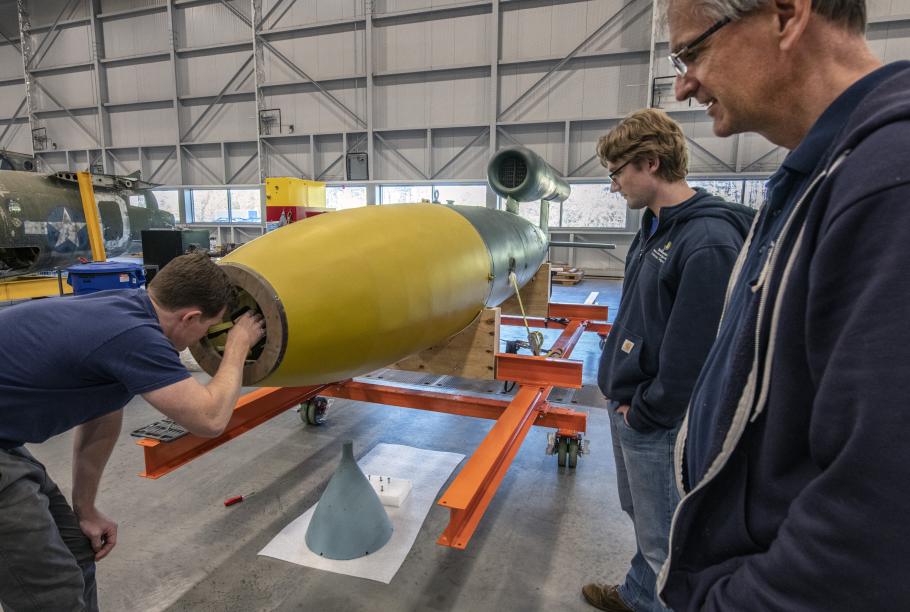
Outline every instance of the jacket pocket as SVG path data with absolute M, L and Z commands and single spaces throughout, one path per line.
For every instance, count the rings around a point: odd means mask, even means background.
M 643 341 L 641 336 L 634 334 L 619 326 L 614 325 L 609 335 L 600 361 L 598 377 L 599 385 L 605 396 L 625 404 L 630 402 L 638 386 L 647 378 L 640 364 Z

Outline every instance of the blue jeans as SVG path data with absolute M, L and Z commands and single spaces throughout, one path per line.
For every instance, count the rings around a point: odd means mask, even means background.
M 8 450 L 0 449 L 0 605 L 9 612 L 41 612 L 53 610 L 97 611 L 98 607 L 95 574 L 94 552 L 88 539 L 81 531 L 77 518 L 63 495 L 38 461 L 23 446 Z
M 619 588 L 619 593 L 624 602 L 637 612 L 665 611 L 655 594 L 656 577 L 667 556 L 669 532 L 673 513 L 679 501 L 673 470 L 673 452 L 679 425 L 671 430 L 659 430 L 645 433 L 635 430 L 625 423 L 623 416 L 615 412 L 615 402 L 610 402 L 610 420 L 620 505 L 633 521 L 636 536 L 637 550 L 623 583 Z

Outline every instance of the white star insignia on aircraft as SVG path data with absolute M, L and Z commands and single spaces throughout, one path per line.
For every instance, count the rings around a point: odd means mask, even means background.
M 58 233 L 56 244 L 53 246 L 56 248 L 68 241 L 78 246 L 78 233 L 82 228 L 86 226 L 86 222 L 74 222 L 69 213 L 68 209 L 64 208 L 62 220 L 54 222 L 48 222 L 48 224 L 56 229 Z

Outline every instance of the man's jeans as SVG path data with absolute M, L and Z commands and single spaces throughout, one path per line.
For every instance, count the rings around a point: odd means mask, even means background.
M 674 445 L 679 428 L 643 433 L 636 431 L 626 424 L 622 415 L 615 412 L 615 402 L 610 402 L 610 422 L 617 473 L 617 482 L 621 507 L 633 520 L 636 536 L 637 550 L 623 584 L 619 588 L 619 594 L 626 604 L 637 612 L 665 611 L 655 594 L 656 576 L 667 556 L 669 531 L 674 510 L 679 501 L 673 470 Z
M 9 450 L 0 449 L 0 603 L 6 612 L 98 610 L 95 576 L 94 553 L 89 540 L 81 531 L 77 518 L 63 495 L 38 461 L 22 446 Z

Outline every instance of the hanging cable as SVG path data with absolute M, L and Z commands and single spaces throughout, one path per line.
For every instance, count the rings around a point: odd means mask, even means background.
M 531 331 L 521 298 L 517 277 L 514 272 L 510 272 L 509 278 L 514 288 L 516 297 L 519 304 L 522 317 L 526 330 L 529 344 L 533 354 L 536 356 L 540 355 L 544 339 L 543 334 L 538 331 Z

